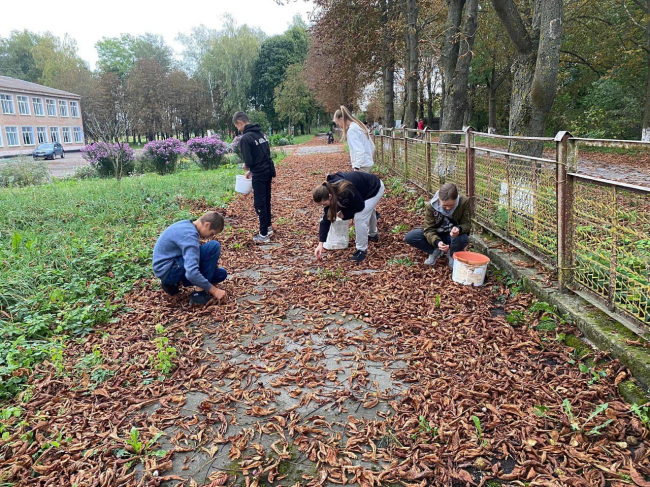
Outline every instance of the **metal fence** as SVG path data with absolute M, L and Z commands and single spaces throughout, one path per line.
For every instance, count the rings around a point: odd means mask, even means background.
M 475 132 L 470 129 L 464 132 L 394 129 L 375 136 L 375 161 L 431 194 L 444 182 L 454 182 L 472 201 L 474 222 L 516 247 L 557 273 L 560 289 L 570 288 L 606 305 L 610 310 L 634 319 L 638 323 L 650 326 L 650 189 L 577 174 L 577 164 L 581 147 L 588 146 L 649 150 L 650 144 L 636 141 L 612 141 L 574 138 L 564 131 L 553 138 L 511 137 Z M 508 148 L 520 143 L 535 143 L 544 145 L 543 157 L 531 157 L 513 152 Z

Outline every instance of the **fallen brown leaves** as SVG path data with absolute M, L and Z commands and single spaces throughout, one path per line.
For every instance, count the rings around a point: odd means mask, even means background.
M 387 194 L 379 204 L 381 243 L 370 246 L 369 259 L 360 267 L 347 261 L 348 251 L 327 253 L 323 262 L 315 263 L 310 255 L 316 242 L 318 210 L 308 196 L 325 172 L 349 168 L 345 153 L 301 157 L 292 155 L 279 165 L 273 194 L 276 248 L 256 248 L 251 241 L 256 222 L 251 195 L 237 198 L 226 211 L 229 227 L 220 239 L 224 249 L 223 264 L 235 276 L 224 285 L 230 297 L 226 305 L 186 309 L 187 294 L 172 298 L 164 297 L 152 280 L 140 283 L 127 298 L 131 312 L 80 342 L 68 342 L 63 374 L 51 364 L 41 364 L 31 375 L 31 399 L 15 404 L 25 410 L 20 419 L 2 421 L 13 432 L 8 440 L 0 440 L 0 479 L 28 486 L 158 486 L 165 480 L 187 486 L 256 485 L 317 486 L 329 482 L 370 487 L 392 483 L 408 486 L 447 485 L 483 485 L 488 478 L 537 486 L 587 486 L 624 485 L 626 477 L 641 487 L 648 486 L 650 441 L 648 431 L 619 398 L 616 386 L 628 373 L 616 361 L 604 364 L 599 382 L 578 370 L 568 349 L 534 329 L 534 320 L 513 329 L 503 313 L 527 308 L 530 296 L 512 294 L 493 280 L 480 289 L 453 284 L 444 262 L 435 267 L 389 265 L 391 257 L 407 254 L 418 263 L 425 257 L 405 246 L 402 233 L 390 233 L 398 223 L 421 224 L 404 199 Z M 162 324 L 178 354 L 176 369 L 161 381 L 152 366 L 157 324 Z M 170 451 L 159 459 L 148 454 L 119 458 L 132 426 L 138 428 L 143 444 L 164 433 L 158 444 Z M 230 467 L 190 475 L 191 462 L 185 454 L 200 451 Z M 77 363 L 96 346 L 100 348 L 105 361 L 94 370 L 80 371 Z M 90 378 L 99 368 L 111 374 L 100 384 Z M 297 473 L 298 458 L 313 462 L 314 468 Z M 392 385 L 379 385 L 379 369 L 391 377 Z M 259 280 L 240 272 L 253 268 L 263 273 Z M 192 202 L 196 213 L 207 209 L 205 201 Z M 603 413 L 590 418 L 596 406 L 609 403 Z M 571 406 L 572 419 L 562 406 L 565 398 Z M 59 436 L 64 439 L 57 448 L 50 443 Z M 132 462 L 143 462 L 136 474 Z M 236 299 L 254 293 L 255 299 Z

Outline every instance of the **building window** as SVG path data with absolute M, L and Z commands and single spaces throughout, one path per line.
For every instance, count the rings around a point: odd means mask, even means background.
M 42 98 L 33 97 L 32 100 L 33 105 L 34 109 L 34 115 L 39 116 L 43 116 L 45 115 L 44 111 L 44 107 Z
M 15 109 L 12 95 L 0 94 L 0 101 L 2 108 L 2 114 L 15 114 Z
M 59 128 L 57 127 L 50 127 L 50 136 L 51 142 L 56 143 L 60 143 L 61 141 L 60 137 Z
M 57 117 L 57 111 L 56 104 L 55 100 L 51 99 L 46 99 L 47 112 L 48 116 L 55 117 Z
M 33 127 L 22 127 L 22 133 L 23 145 L 27 146 L 31 146 L 35 145 L 35 143 L 34 132 Z
M 7 139 L 7 143 L 8 147 L 13 147 L 20 146 L 20 142 L 17 127 L 6 127 L 5 130 Z
M 48 142 L 47 129 L 46 127 L 37 127 L 37 136 L 38 142 L 39 144 Z
M 82 128 L 80 127 L 74 127 L 74 139 L 75 143 L 83 143 L 83 135 Z
M 79 118 L 79 105 L 77 101 L 70 101 L 70 113 L 72 117 Z
M 30 110 L 29 101 L 29 97 L 25 96 L 18 95 L 17 97 L 19 114 L 22 115 L 31 115 Z
M 1 126 L 0 128 L 0 147 L 4 147 L 4 145 L 2 131 Z
M 61 117 L 69 117 L 68 109 L 68 105 L 67 101 L 63 100 L 59 100 L 58 102 L 59 108 L 59 113 Z
M 71 127 L 62 127 L 63 139 L 63 143 L 71 143 L 72 141 Z

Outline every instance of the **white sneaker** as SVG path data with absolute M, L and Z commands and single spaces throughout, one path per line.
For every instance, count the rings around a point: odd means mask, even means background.
M 273 231 L 272 227 L 270 225 L 267 230 L 267 236 L 272 236 L 274 232 Z
M 426 265 L 433 266 L 437 262 L 438 258 L 442 256 L 444 254 L 438 249 L 433 251 L 433 253 L 429 254 L 428 258 L 425 260 L 424 264 Z
M 263 236 L 261 234 L 257 234 L 257 235 L 253 237 L 253 242 L 257 244 L 261 244 L 268 243 L 270 242 L 270 238 L 269 235 Z

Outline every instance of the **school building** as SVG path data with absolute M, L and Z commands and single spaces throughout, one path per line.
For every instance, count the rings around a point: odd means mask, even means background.
M 85 145 L 79 94 L 74 94 L 33 83 L 0 75 L 0 157 L 22 154 L 30 154 L 41 143 L 57 142 L 61 143 L 65 151 L 78 150 Z

